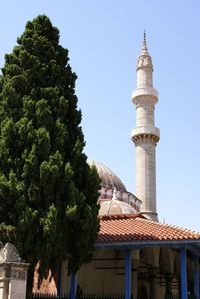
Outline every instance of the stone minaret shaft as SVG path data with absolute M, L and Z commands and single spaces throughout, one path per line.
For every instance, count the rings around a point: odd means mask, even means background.
M 136 149 L 136 195 L 142 202 L 141 212 L 148 218 L 158 222 L 156 208 L 156 160 L 155 151 L 157 143 L 159 140 L 160 134 L 159 129 L 154 126 L 154 107 L 158 100 L 158 94 L 157 90 L 153 88 L 153 67 L 151 57 L 148 52 L 146 42 L 146 36 L 144 32 L 144 38 L 141 53 L 138 59 L 137 68 L 137 87 L 132 96 L 132 100 L 136 107 L 136 126 L 132 131 L 132 141 L 134 142 Z

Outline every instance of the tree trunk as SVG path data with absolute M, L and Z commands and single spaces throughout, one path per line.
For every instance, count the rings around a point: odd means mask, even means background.
M 30 264 L 30 267 L 28 271 L 27 284 L 26 299 L 32 299 L 32 293 L 33 285 L 34 273 L 34 269 Z

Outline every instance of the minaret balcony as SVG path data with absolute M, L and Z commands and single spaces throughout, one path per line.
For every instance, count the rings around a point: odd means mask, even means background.
M 150 99 L 152 99 L 154 104 L 156 104 L 158 100 L 158 91 L 155 89 L 151 87 L 146 87 L 142 88 L 137 88 L 137 89 L 133 91 L 132 96 L 132 100 L 134 104 L 135 102 L 136 106 L 138 102 L 139 104 L 140 99 L 145 98 L 143 97 Z
M 131 137 L 133 142 L 135 143 L 142 136 L 144 140 L 145 135 L 147 137 L 149 141 L 149 137 L 152 136 L 151 141 L 155 143 L 157 143 L 159 141 L 160 137 L 160 132 L 159 128 L 150 126 L 139 126 L 141 127 L 137 127 L 133 129 L 132 130 Z

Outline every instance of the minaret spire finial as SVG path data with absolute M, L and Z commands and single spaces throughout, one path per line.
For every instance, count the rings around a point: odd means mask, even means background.
M 146 32 L 144 29 L 143 40 L 142 49 L 142 53 L 144 53 L 148 54 L 147 44 L 146 39 Z
M 146 32 L 144 29 L 143 37 L 142 48 L 139 56 L 137 66 L 137 71 L 138 69 L 138 68 L 143 67 L 148 67 L 152 69 L 153 72 L 153 67 L 150 54 L 148 53 L 146 37 Z
M 143 42 L 143 46 L 146 46 L 146 31 L 144 29 Z

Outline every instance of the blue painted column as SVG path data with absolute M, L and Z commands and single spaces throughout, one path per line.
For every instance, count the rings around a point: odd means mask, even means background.
M 181 248 L 180 250 L 181 264 L 181 299 L 187 299 L 187 277 L 186 260 L 186 250 L 185 248 Z
M 76 274 L 74 271 L 71 275 L 70 290 L 70 299 L 75 299 L 76 297 Z
M 194 258 L 194 291 L 195 299 L 199 299 L 199 260 L 198 256 L 194 256 L 193 260 Z
M 125 251 L 125 299 L 130 299 L 131 297 L 131 251 L 132 250 L 128 249 L 126 250 Z

